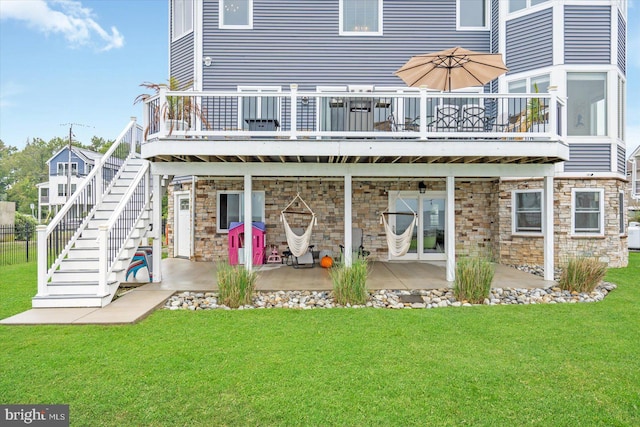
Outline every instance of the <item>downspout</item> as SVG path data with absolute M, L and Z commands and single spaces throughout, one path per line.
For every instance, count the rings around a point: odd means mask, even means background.
M 195 231 L 196 209 L 196 189 L 197 177 L 194 175 L 192 175 L 191 192 L 191 210 L 190 245 L 190 259 L 195 256 Z

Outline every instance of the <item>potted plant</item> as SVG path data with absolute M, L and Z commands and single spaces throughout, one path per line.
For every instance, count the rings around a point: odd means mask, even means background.
M 188 130 L 192 128 L 192 121 L 197 118 L 206 126 L 206 116 L 203 111 L 195 101 L 194 97 L 186 96 L 167 96 L 163 105 L 151 105 L 150 122 L 159 123 L 161 117 L 166 124 L 166 129 L 169 135 L 175 130 Z M 168 84 L 160 83 L 144 82 L 139 86 L 155 91 L 153 95 L 145 93 L 138 96 L 133 103 L 143 102 L 153 96 L 157 96 L 163 87 L 168 91 L 183 91 L 189 89 L 192 85 L 192 81 L 182 84 L 174 77 L 169 77 Z M 145 137 L 149 130 L 149 126 L 145 131 Z
M 526 121 L 528 130 L 532 132 L 546 132 L 548 128 L 548 106 L 545 102 L 545 98 L 531 98 L 527 104 L 527 108 Z M 538 84 L 535 82 L 533 86 L 535 94 L 539 93 Z

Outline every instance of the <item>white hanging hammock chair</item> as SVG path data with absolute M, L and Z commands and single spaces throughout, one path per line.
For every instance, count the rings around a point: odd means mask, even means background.
M 384 226 L 388 248 L 390 255 L 394 257 L 400 257 L 406 254 L 410 248 L 413 236 L 414 229 L 417 223 L 417 214 L 402 198 L 398 197 L 411 212 L 391 212 L 385 211 L 380 214 L 381 218 L 380 221 Z M 392 228 L 387 221 L 387 215 L 412 215 L 413 217 L 405 231 L 400 234 L 395 234 Z
M 285 209 L 281 211 L 281 222 L 283 222 L 287 243 L 292 254 L 296 257 L 302 257 L 308 250 L 312 232 L 313 226 L 317 224 L 317 219 L 315 214 L 309 207 L 305 201 L 301 198 L 299 193 L 298 193 Z M 291 228 L 287 220 L 286 214 L 296 214 L 307 215 L 311 217 L 310 221 L 302 235 L 297 235 Z M 298 198 L 308 211 L 291 211 L 287 209 L 292 206 Z

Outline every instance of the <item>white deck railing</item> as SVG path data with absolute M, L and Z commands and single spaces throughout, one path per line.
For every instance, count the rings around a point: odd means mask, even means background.
M 93 215 L 103 196 L 113 184 L 120 174 L 122 167 L 129 158 L 140 152 L 142 140 L 142 127 L 136 124 L 136 119 L 132 118 L 130 122 L 120 134 L 108 150 L 99 160 L 91 171 L 48 225 L 37 226 L 38 240 L 38 295 L 42 296 L 47 294 L 46 289 L 47 283 L 80 235 Z
M 163 87 L 158 94 L 145 100 L 144 117 L 146 140 L 169 138 L 196 137 L 215 139 L 276 138 L 283 139 L 390 138 L 426 140 L 445 137 L 468 139 L 488 138 L 557 140 L 566 135 L 565 104 L 555 93 L 535 94 L 439 93 L 409 89 L 404 91 L 376 90 L 366 92 L 322 91 L 300 91 L 293 84 L 287 92 L 252 92 L 218 91 L 212 92 L 166 91 Z

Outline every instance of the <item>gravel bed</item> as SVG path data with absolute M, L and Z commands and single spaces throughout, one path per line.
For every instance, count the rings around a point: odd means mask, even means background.
M 564 291 L 557 287 L 529 289 L 509 288 L 493 288 L 489 297 L 484 300 L 484 305 L 515 305 L 581 303 L 602 301 L 615 288 L 615 284 L 603 282 L 592 293 L 581 293 Z M 371 292 L 367 304 L 353 307 L 365 307 L 399 309 L 424 309 L 467 306 L 473 305 L 466 301 L 456 301 L 451 288 L 427 290 L 380 290 Z M 239 309 L 264 309 L 279 308 L 302 309 L 320 309 L 344 307 L 335 303 L 331 291 L 277 291 L 275 292 L 257 292 L 253 298 L 253 304 L 240 307 Z M 226 306 L 218 303 L 216 292 L 181 292 L 170 297 L 162 308 L 170 310 L 184 310 L 231 309 Z

